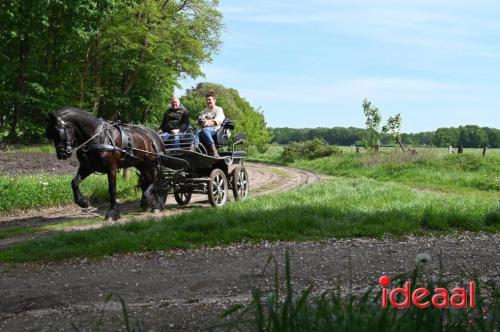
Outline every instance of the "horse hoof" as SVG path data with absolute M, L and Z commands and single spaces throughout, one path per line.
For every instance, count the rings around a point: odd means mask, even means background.
M 90 207 L 90 205 L 89 200 L 85 198 L 81 198 L 78 202 L 76 202 L 80 207 L 85 209 Z
M 155 214 L 160 214 L 161 210 L 160 212 L 160 209 L 153 209 L 152 213 L 153 212 Z
M 105 220 L 117 221 L 120 217 L 120 213 L 118 211 L 114 210 L 110 210 L 106 213 Z

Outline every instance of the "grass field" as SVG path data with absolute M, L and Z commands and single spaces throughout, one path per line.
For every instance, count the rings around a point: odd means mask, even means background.
M 122 252 L 220 245 L 243 241 L 320 239 L 334 237 L 345 237 L 444 233 L 454 231 L 477 231 L 498 232 L 500 228 L 500 197 L 499 193 L 500 157 L 493 154 L 485 158 L 477 154 L 451 155 L 439 152 L 424 150 L 416 155 L 386 152 L 378 153 L 348 153 L 315 160 L 299 160 L 290 165 L 336 176 L 331 180 L 286 192 L 230 204 L 222 209 L 201 209 L 156 221 L 143 221 L 89 231 L 56 234 L 48 238 L 28 242 L 0 251 L 0 261 L 54 260 L 78 256 L 99 256 Z M 1 210 L 69 203 L 72 198 L 68 177 L 36 176 L 0 177 Z M 100 200 L 107 197 L 106 176 L 87 179 L 83 191 L 92 192 L 93 199 Z M 30 229 L 19 227 L 1 229 L 0 237 L 44 231 L 57 231 L 57 227 L 48 229 L 40 227 Z M 120 181 L 119 197 L 137 198 L 139 194 L 134 188 L 137 179 L 133 176 L 128 182 Z M 279 162 L 280 147 L 272 147 L 267 153 L 252 157 L 263 161 Z M 74 221 L 75 224 L 98 223 L 103 221 L 95 219 Z
M 290 192 L 228 204 L 224 209 L 197 209 L 191 212 L 157 221 L 137 222 L 94 230 L 69 233 L 60 233 L 48 238 L 27 242 L 0 252 L 0 261 L 54 260 L 78 256 L 100 256 L 114 253 L 220 245 L 243 241 L 319 239 L 333 237 L 378 236 L 386 234 L 401 235 L 410 233 L 427 234 L 460 230 L 497 232 L 500 228 L 500 203 L 495 198 L 480 198 L 461 195 L 418 191 L 399 183 L 387 183 L 371 179 L 338 179 L 300 188 Z
M 417 188 L 462 193 L 493 196 L 499 197 L 500 187 L 500 149 L 491 149 L 489 154 L 484 158 L 478 152 L 465 151 L 463 155 L 453 154 L 448 154 L 446 149 L 419 149 L 416 155 L 408 153 L 404 154 L 400 152 L 382 151 L 378 153 L 371 153 L 367 152 L 356 154 L 352 148 L 344 147 L 345 154 L 312 160 L 298 160 L 287 165 L 294 167 L 305 169 L 328 175 L 347 177 L 366 177 L 386 181 L 393 181 L 407 184 Z M 283 164 L 281 157 L 282 146 L 273 146 L 264 154 L 255 154 L 250 157 L 251 160 Z
M 73 202 L 73 196 L 70 184 L 73 176 L 67 175 L 53 175 L 39 174 L 37 175 L 0 176 L 0 212 L 23 209 L 37 208 L 58 205 L 68 204 Z M 81 187 L 82 193 L 89 196 L 93 202 L 105 201 L 109 198 L 107 179 L 106 175 L 92 175 L 81 183 Z M 118 197 L 125 200 L 136 199 L 140 197 L 140 190 L 136 189 L 137 183 L 137 177 L 135 173 L 131 172 L 131 176 L 126 180 L 121 178 L 117 183 L 117 189 Z

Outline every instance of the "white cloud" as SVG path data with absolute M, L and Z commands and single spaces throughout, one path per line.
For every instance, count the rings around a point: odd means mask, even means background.
M 499 58 L 500 49 L 496 46 L 486 45 L 477 40 L 486 35 L 498 39 L 500 35 L 500 23 L 496 16 L 476 18 L 470 12 L 476 10 L 481 4 L 456 1 L 326 1 L 316 0 L 309 2 L 305 5 L 292 5 L 288 2 L 282 1 L 256 1 L 251 7 L 247 4 L 223 6 L 223 10 L 228 10 L 226 18 L 230 20 L 260 24 L 264 23 L 279 25 L 298 25 L 330 33 L 352 35 L 382 42 L 453 51 L 472 52 L 476 55 Z M 492 2 L 482 1 L 482 5 L 489 5 L 482 10 L 487 13 L 489 8 L 498 10 L 498 5 Z

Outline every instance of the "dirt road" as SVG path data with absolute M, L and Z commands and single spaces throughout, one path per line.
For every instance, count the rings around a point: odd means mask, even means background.
M 348 290 L 359 291 L 375 284 L 382 274 L 394 275 L 409 271 L 415 264 L 414 260 L 417 253 L 428 252 L 432 258 L 427 269 L 430 274 L 438 274 L 438 257 L 441 252 L 444 265 L 444 274 L 448 277 L 472 278 L 474 274 L 480 275 L 483 283 L 498 282 L 500 278 L 500 264 L 498 256 L 499 235 L 464 234 L 437 238 L 373 239 L 332 240 L 321 242 L 289 243 L 264 243 L 257 246 L 237 245 L 226 247 L 184 251 L 180 250 L 116 256 L 99 259 L 76 259 L 60 263 L 40 264 L 26 264 L 0 267 L 0 331 L 41 330 L 69 330 L 72 323 L 86 330 L 92 328 L 103 311 L 105 296 L 111 292 L 120 295 L 127 304 L 131 321 L 143 320 L 150 329 L 158 330 L 162 327 L 168 327 L 172 330 L 201 330 L 214 323 L 218 315 L 226 309 L 249 298 L 253 287 L 270 288 L 273 281 L 273 266 L 264 267 L 269 255 L 273 255 L 282 266 L 285 249 L 291 253 L 292 272 L 296 289 L 314 284 L 316 292 L 333 289 L 340 283 L 344 292 Z M 117 330 L 122 324 L 121 306 L 117 298 L 113 298 L 105 307 L 104 324 L 107 330 Z

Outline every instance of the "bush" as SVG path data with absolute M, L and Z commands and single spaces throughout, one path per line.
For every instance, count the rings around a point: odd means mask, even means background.
M 306 159 L 310 160 L 329 156 L 333 154 L 342 154 L 342 150 L 340 148 L 330 145 L 323 139 L 317 138 L 313 140 L 309 140 L 301 142 L 296 142 L 292 143 L 285 147 L 282 153 L 282 157 L 285 162 L 292 162 L 296 159 Z

